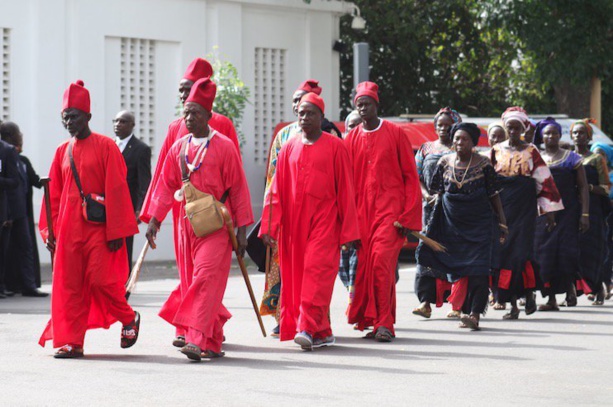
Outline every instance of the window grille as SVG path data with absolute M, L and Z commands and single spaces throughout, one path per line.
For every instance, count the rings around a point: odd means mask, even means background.
M 120 95 L 120 105 L 123 110 L 128 110 L 134 113 L 136 122 L 135 135 L 145 142 L 155 150 L 155 56 L 156 42 L 152 40 L 133 38 L 121 38 L 121 60 L 120 82 L 121 86 Z
M 255 48 L 254 97 L 254 115 L 255 119 L 254 128 L 254 163 L 265 164 L 268 157 L 269 146 L 272 142 L 273 132 L 276 125 L 283 120 L 283 115 L 285 108 L 285 101 L 287 97 L 285 93 L 285 78 L 286 50 L 273 48 Z
M 2 37 L 2 48 L 0 64 L 2 69 L 1 73 L 2 77 L 0 104 L 0 119 L 5 120 L 10 120 L 10 29 L 6 28 L 0 28 L 0 30 Z

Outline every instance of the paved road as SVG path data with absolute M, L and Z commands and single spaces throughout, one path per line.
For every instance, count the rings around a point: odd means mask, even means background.
M 49 299 L 14 298 L 0 301 L 0 405 L 15 406 L 129 405 L 133 406 L 210 404 L 222 406 L 347 405 L 491 406 L 518 405 L 522 406 L 613 405 L 613 301 L 600 308 L 591 306 L 582 297 L 578 307 L 556 313 L 540 313 L 514 321 L 501 321 L 502 312 L 490 310 L 482 321 L 483 331 L 473 332 L 457 329 L 457 322 L 446 320 L 447 307 L 434 310 L 432 319 L 424 320 L 409 313 L 417 303 L 413 290 L 414 269 L 404 264 L 398 286 L 398 338 L 392 344 L 381 344 L 364 339 L 345 322 L 346 293 L 339 281 L 336 286 L 331 314 L 338 345 L 309 353 L 301 351 L 292 343 L 261 337 L 241 276 L 235 270 L 232 274 L 224 302 L 234 315 L 226 326 L 226 358 L 199 363 L 190 362 L 170 345 L 174 330 L 156 315 L 165 297 L 176 284 L 172 268 L 157 264 L 148 266 L 152 271 L 140 284 L 130 301 L 142 314 L 141 336 L 137 345 L 127 351 L 119 348 L 119 326 L 89 332 L 86 342 L 86 358 L 79 360 L 54 360 L 50 348 L 40 348 L 36 343 L 48 317 Z M 262 275 L 253 271 L 252 282 L 257 293 L 261 292 L 264 280 Z M 270 330 L 274 324 L 268 316 L 265 321 Z

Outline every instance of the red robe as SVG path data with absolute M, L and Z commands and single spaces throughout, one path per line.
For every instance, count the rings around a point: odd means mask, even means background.
M 209 350 L 220 352 L 223 338 L 223 325 L 232 316 L 222 303 L 231 264 L 232 248 L 228 233 L 225 228 L 207 236 L 199 238 L 195 236 L 189 220 L 185 218 L 184 201 L 179 206 L 178 238 L 176 242 L 179 249 L 178 262 L 180 278 L 180 289 L 173 292 L 160 311 L 161 317 L 185 333 L 187 341 Z M 191 174 L 190 179 L 194 187 L 219 199 L 227 189 L 232 203 L 226 205 L 235 220 L 235 227 L 245 226 L 253 223 L 253 217 L 248 186 L 238 153 L 230 140 L 217 134 L 211 138 L 207 153 L 200 169 Z M 182 187 L 180 164 L 180 152 L 184 142 L 189 137 L 184 137 L 173 144 L 165 158 L 159 178 L 151 199 L 150 215 L 162 221 L 170 209 L 175 206 L 174 193 Z M 190 142 L 189 156 L 194 158 L 197 148 Z
M 382 325 L 394 333 L 395 313 L 395 269 L 404 239 L 393 225 L 396 220 L 409 230 L 421 230 L 421 192 L 412 147 L 405 133 L 397 126 L 382 119 L 380 126 L 372 131 L 366 131 L 361 124 L 352 130 L 345 140 L 352 161 L 357 200 L 357 206 L 362 243 L 361 247 L 358 251 L 358 265 L 355 284 L 355 296 L 350 306 L 348 315 L 349 323 L 357 323 L 360 330 L 372 325 L 376 331 Z
M 151 197 L 159 181 L 165 159 L 170 149 L 175 142 L 189 133 L 187 129 L 183 118 L 178 118 L 169 125 L 167 135 L 160 150 L 155 170 L 141 209 L 140 218 L 143 222 L 148 223 L 152 217 L 151 212 Z M 231 140 L 239 154 L 240 161 L 240 149 L 236 131 L 230 119 L 223 115 L 213 112 L 208 125 Z M 175 201 L 172 210 L 174 251 L 178 269 L 182 268 L 179 244 L 178 231 L 178 218 L 181 204 Z M 181 284 L 173 291 L 173 295 L 181 296 Z M 181 329 L 177 329 L 176 336 L 184 335 Z
M 360 239 L 355 204 L 355 196 L 349 158 L 346 148 L 341 140 L 325 131 L 313 145 L 304 145 L 300 136 L 289 139 L 279 153 L 272 189 L 272 218 L 270 218 L 270 198 L 265 198 L 261 229 L 261 235 L 269 230 L 274 237 L 280 236 L 279 243 L 282 288 L 280 306 L 280 340 L 292 340 L 297 332 L 306 331 L 315 338 L 323 338 L 332 335 L 329 317 L 329 308 L 339 263 L 341 244 Z
M 116 252 L 111 252 L 107 245 L 108 241 L 135 235 L 138 231 L 126 180 L 127 171 L 123 157 L 113 140 L 99 134 L 93 133 L 84 140 L 72 139 L 61 144 L 57 149 L 49 172 L 51 208 L 56 244 L 52 285 L 51 318 L 39 341 L 42 347 L 47 340 L 53 339 L 53 347 L 59 347 L 68 344 L 83 346 L 86 329 L 106 328 L 118 320 L 125 325 L 134 320 L 134 312 L 125 299 L 125 284 L 128 274 L 126 245 Z M 74 142 L 73 153 L 75 163 L 85 195 L 92 193 L 104 195 L 106 207 L 106 224 L 94 224 L 86 221 L 83 216 L 80 194 L 72 174 L 67 149 L 70 142 Z M 42 237 L 46 241 L 48 234 L 45 206 L 43 201 L 39 224 Z

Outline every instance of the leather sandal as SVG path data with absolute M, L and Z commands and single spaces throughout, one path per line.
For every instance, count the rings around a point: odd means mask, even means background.
M 430 318 L 432 313 L 432 310 L 424 306 L 423 306 L 413 309 L 412 314 L 420 316 L 426 318 Z
M 76 347 L 72 345 L 68 344 L 58 349 L 54 355 L 54 358 L 61 359 L 80 358 L 84 356 L 84 352 L 82 347 Z
M 135 310 L 135 317 L 133 321 L 127 325 L 123 326 L 121 333 L 121 348 L 128 348 L 132 346 L 137 342 L 139 333 L 140 323 L 140 314 Z
M 186 345 L 185 337 L 180 335 L 181 336 L 178 336 L 173 340 L 172 345 L 175 347 L 181 348 Z
M 476 331 L 480 330 L 479 326 L 479 322 L 475 316 L 464 314 L 466 315 L 462 315 L 460 319 L 462 323 L 463 324 L 472 331 Z
M 538 306 L 538 311 L 542 312 L 553 311 L 558 311 L 560 310 L 558 305 L 557 304 L 553 304 L 547 303 L 546 304 L 542 304 Z
M 505 320 L 516 320 L 519 318 L 519 314 L 520 312 L 518 308 L 514 309 L 511 309 L 511 311 L 503 316 L 502 319 Z
M 447 318 L 452 319 L 459 319 L 461 316 L 461 311 L 457 311 L 453 310 L 446 315 Z
M 205 350 L 200 353 L 201 358 L 213 359 L 214 358 L 220 358 L 225 356 L 225 352 L 222 351 L 218 353 L 211 350 Z
M 197 345 L 190 343 L 188 343 L 180 349 L 180 352 L 187 356 L 190 360 L 199 361 L 200 361 L 202 357 L 202 353 L 201 349 Z
M 382 326 L 378 328 L 374 337 L 376 341 L 381 342 L 392 342 L 394 336 L 389 329 L 386 328 Z
M 494 304 L 492 308 L 495 310 L 505 310 L 506 308 L 506 303 L 498 303 L 498 302 Z

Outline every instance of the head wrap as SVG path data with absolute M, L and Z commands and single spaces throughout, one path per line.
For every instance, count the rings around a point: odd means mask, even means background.
M 593 152 L 597 152 L 597 149 L 601 151 L 605 154 L 608 166 L 610 167 L 613 166 L 613 146 L 600 142 L 596 142 L 591 145 L 590 150 Z
M 542 144 L 543 140 L 543 134 L 542 136 L 543 131 L 547 126 L 551 125 L 557 128 L 558 132 L 562 135 L 562 130 L 561 126 L 555 119 L 551 117 L 547 117 L 547 118 L 537 123 L 535 131 L 533 144 L 538 145 Z
M 200 105 L 205 109 L 211 113 L 213 104 L 216 94 L 216 84 L 208 77 L 197 80 L 192 87 L 189 95 L 185 103 L 191 102 L 196 103 Z
M 195 58 L 189 65 L 184 74 L 183 78 L 191 81 L 195 82 L 200 79 L 212 76 L 213 74 L 213 69 L 210 63 L 206 60 L 202 58 Z
M 322 114 L 324 114 L 325 110 L 325 105 L 323 100 L 321 97 L 314 93 L 306 93 L 301 99 L 299 106 L 303 104 L 304 103 L 310 103 L 318 107 Z
M 366 81 L 358 84 L 356 88 L 356 94 L 354 98 L 354 105 L 360 97 L 365 96 L 371 97 L 373 99 L 379 104 L 378 89 L 378 85 L 373 82 Z
M 530 121 L 528 117 L 527 112 L 522 108 L 518 106 L 513 106 L 505 110 L 501 117 L 502 120 L 506 127 L 508 122 L 514 120 L 518 121 L 522 124 L 524 131 L 527 130 L 530 125 Z
M 505 135 L 505 139 L 508 139 L 509 137 L 508 132 L 502 121 L 496 121 L 491 123 L 490 123 L 487 129 L 487 130 L 488 137 L 492 129 L 499 127 L 504 131 Z
M 457 123 L 462 122 L 462 118 L 461 117 L 457 111 L 449 107 L 445 107 L 441 109 L 440 109 L 438 113 L 435 115 L 434 120 L 434 125 L 436 126 L 438 120 L 441 115 L 447 115 L 452 119 L 453 123 Z
M 318 86 L 320 82 L 314 79 L 309 79 L 304 82 L 298 87 L 296 91 L 303 91 L 309 93 L 313 93 L 317 95 L 320 95 L 322 91 L 322 88 Z
M 584 119 L 575 121 L 570 127 L 570 131 L 572 136 L 572 132 L 575 125 L 579 125 L 580 124 L 585 126 L 587 130 L 589 138 L 591 139 L 593 135 L 593 129 L 591 125 L 596 123 L 596 120 L 592 118 L 586 118 Z
M 467 132 L 470 136 L 474 146 L 477 146 L 478 144 L 481 133 L 480 128 L 476 124 L 467 122 L 460 122 L 462 123 L 457 123 L 453 125 L 450 131 L 451 138 L 453 138 L 456 132 L 460 130 Z
M 82 80 L 78 80 L 74 83 L 71 83 L 64 93 L 63 98 L 62 111 L 63 111 L 69 108 L 75 108 L 80 110 L 86 113 L 90 113 L 90 95 L 88 90 L 84 87 L 84 83 Z

